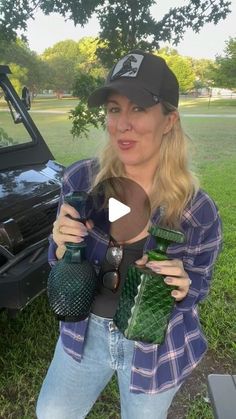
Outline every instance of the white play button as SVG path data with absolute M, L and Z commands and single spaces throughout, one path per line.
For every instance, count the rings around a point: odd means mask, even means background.
M 108 217 L 110 222 L 113 222 L 117 220 L 131 212 L 131 208 L 114 198 L 109 198 L 108 205 Z
M 76 207 L 77 211 L 84 217 L 93 221 L 94 226 L 106 235 L 111 235 L 114 240 L 119 243 L 124 243 L 138 236 L 147 227 L 151 214 L 151 207 L 148 195 L 140 185 L 130 179 L 121 177 L 112 177 L 104 180 L 95 185 L 88 195 L 85 208 Z

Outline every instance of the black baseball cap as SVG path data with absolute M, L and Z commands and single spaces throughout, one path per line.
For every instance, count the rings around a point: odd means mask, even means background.
M 161 101 L 166 101 L 178 108 L 179 92 L 179 84 L 176 77 L 163 58 L 159 56 L 144 52 L 140 50 L 134 50 L 122 57 L 113 67 L 109 73 L 104 86 L 94 91 L 88 99 L 88 107 L 95 107 L 103 105 L 106 101 L 111 92 L 117 92 L 129 98 L 134 103 L 144 108 L 153 106 Z

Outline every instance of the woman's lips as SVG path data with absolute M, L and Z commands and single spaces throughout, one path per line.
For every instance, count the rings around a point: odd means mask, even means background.
M 126 150 L 130 149 L 134 147 L 136 143 L 136 141 L 128 140 L 118 140 L 118 145 L 121 150 Z

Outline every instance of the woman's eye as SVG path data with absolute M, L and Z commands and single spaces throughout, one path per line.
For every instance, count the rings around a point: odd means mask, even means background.
M 143 108 L 139 106 L 136 106 L 132 109 L 136 112 L 140 112 L 144 111 L 144 108 Z
M 117 107 L 111 107 L 107 109 L 108 113 L 115 113 L 119 112 L 119 108 Z

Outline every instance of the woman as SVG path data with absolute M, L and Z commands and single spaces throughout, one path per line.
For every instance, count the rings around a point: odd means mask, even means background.
M 186 139 L 182 130 L 177 109 L 179 96 L 177 79 L 162 58 L 137 50 L 120 59 L 114 66 L 108 76 L 105 86 L 94 92 L 89 99 L 89 106 L 99 106 L 105 104 L 107 115 L 108 142 L 99 165 L 96 160 L 84 160 L 69 167 L 65 174 L 57 220 L 54 225 L 49 257 L 52 264 L 63 256 L 66 242 L 79 242 L 85 238 L 87 245 L 87 258 L 96 266 L 102 280 L 100 291 L 96 297 L 89 318 L 77 323 L 61 323 L 61 331 L 54 356 L 40 393 L 37 408 L 38 419 L 64 419 L 85 418 L 103 389 L 116 371 L 119 385 L 122 419 L 143 419 L 147 413 L 150 419 L 164 419 L 173 398 L 183 382 L 203 357 L 207 346 L 198 319 L 197 304 L 206 297 L 215 261 L 221 245 L 221 224 L 216 206 L 209 196 L 199 188 L 187 165 L 186 148 Z M 142 187 L 150 199 L 151 213 L 149 221 L 134 237 L 124 239 L 122 244 L 123 258 L 119 266 L 121 280 L 120 284 L 109 282 L 110 261 L 106 256 L 110 247 L 114 245 L 111 239 L 114 235 L 112 223 L 109 237 L 99 228 L 88 221 L 85 225 L 68 217 L 79 218 L 78 211 L 63 202 L 64 195 L 74 190 L 90 191 L 93 186 L 107 178 L 120 176 L 130 179 Z M 175 301 L 164 343 L 159 345 L 146 344 L 125 339 L 112 321 L 118 302 L 128 265 L 134 261 L 138 264 L 145 264 L 155 272 L 165 275 L 165 283 L 178 286 L 172 293 Z M 148 262 L 144 252 L 153 247 L 153 241 L 147 232 L 151 224 L 160 224 L 183 231 L 186 238 L 185 244 L 170 246 L 168 250 L 171 261 Z

